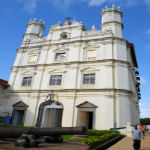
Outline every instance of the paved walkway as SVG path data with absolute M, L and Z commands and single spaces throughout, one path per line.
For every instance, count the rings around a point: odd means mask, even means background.
M 117 143 L 112 146 L 106 150 L 133 150 L 133 142 L 131 137 L 126 137 L 124 138 Z M 145 140 L 141 139 L 141 149 L 139 150 L 150 150 L 150 135 L 146 134 L 148 135 L 145 135 L 144 139 Z

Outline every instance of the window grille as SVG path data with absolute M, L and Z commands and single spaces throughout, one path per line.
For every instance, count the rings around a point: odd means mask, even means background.
M 24 77 L 23 79 L 22 86 L 30 86 L 31 85 L 32 77 Z
M 57 60 L 61 60 L 65 59 L 66 55 L 66 53 L 56 53 L 56 55 L 55 59 Z
M 53 75 L 50 77 L 50 81 L 49 85 L 61 85 L 62 77 L 62 75 Z
M 84 74 L 83 77 L 83 84 L 95 84 L 95 74 L 94 73 L 92 74 Z

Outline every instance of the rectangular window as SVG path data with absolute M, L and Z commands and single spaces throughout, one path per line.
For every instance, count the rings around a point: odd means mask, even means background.
M 62 77 L 62 75 L 53 75 L 50 77 L 50 81 L 49 85 L 61 85 Z
M 84 74 L 83 77 L 83 84 L 95 84 L 95 73 L 91 74 Z
M 55 59 L 57 60 L 61 60 L 65 59 L 66 55 L 66 53 L 56 53 L 56 55 Z
M 30 86 L 31 85 L 32 77 L 24 77 L 23 79 L 22 86 Z
M 86 59 L 89 60 L 96 60 L 96 50 L 88 50 L 86 54 Z
M 37 60 L 37 55 L 34 55 L 30 56 L 30 57 L 29 61 L 32 62 L 38 61 Z

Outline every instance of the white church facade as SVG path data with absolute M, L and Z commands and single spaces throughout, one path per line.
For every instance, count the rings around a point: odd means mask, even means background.
M 91 30 L 86 30 L 85 26 L 80 22 L 66 20 L 63 26 L 60 22 L 49 29 L 48 36 L 44 37 L 42 35 L 44 28 L 44 23 L 35 19 L 30 21 L 27 27 L 26 33 L 24 35 L 22 44 L 17 50 L 17 55 L 14 64 L 11 69 L 11 73 L 9 81 L 9 88 L 3 91 L 0 104 L 6 107 L 12 117 L 12 123 L 28 126 L 51 127 L 57 127 L 61 126 L 65 127 L 84 126 L 90 129 L 108 129 L 113 128 L 115 122 L 117 127 L 124 127 L 128 121 L 132 124 L 139 123 L 139 101 L 140 97 L 139 80 L 137 68 L 138 68 L 134 49 L 134 45 L 122 37 L 123 24 L 121 20 L 122 16 L 120 9 L 113 6 L 109 8 L 106 6 L 104 10 L 102 10 L 101 17 L 102 19 L 101 30 L 96 29 L 93 25 Z

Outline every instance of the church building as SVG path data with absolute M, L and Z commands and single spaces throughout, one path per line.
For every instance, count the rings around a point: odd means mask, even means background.
M 122 13 L 119 7 L 117 9 L 114 5 L 110 9 L 106 6 L 101 13 L 101 30 L 95 28 L 95 26 L 92 26 L 91 30 L 87 30 L 83 23 L 75 20 L 70 21 L 70 19 L 66 20 L 63 25 L 59 22 L 48 30 L 48 35 L 43 37 L 44 23 L 42 20 L 38 21 L 36 19 L 30 20 L 27 26 L 27 29 L 23 37 L 23 41 L 21 45 L 17 50 L 17 55 L 14 64 L 11 69 L 11 73 L 9 81 L 9 88 L 2 91 L 0 103 L 8 110 L 12 118 L 12 124 L 28 126 L 49 127 L 66 127 L 85 126 L 89 129 L 108 129 L 113 128 L 115 123 L 117 128 L 125 127 L 127 122 L 131 124 L 139 123 L 139 118 L 140 114 L 139 109 L 139 103 L 140 95 L 138 66 L 134 49 L 134 45 L 123 38 L 122 33 L 123 29 L 122 18 Z

